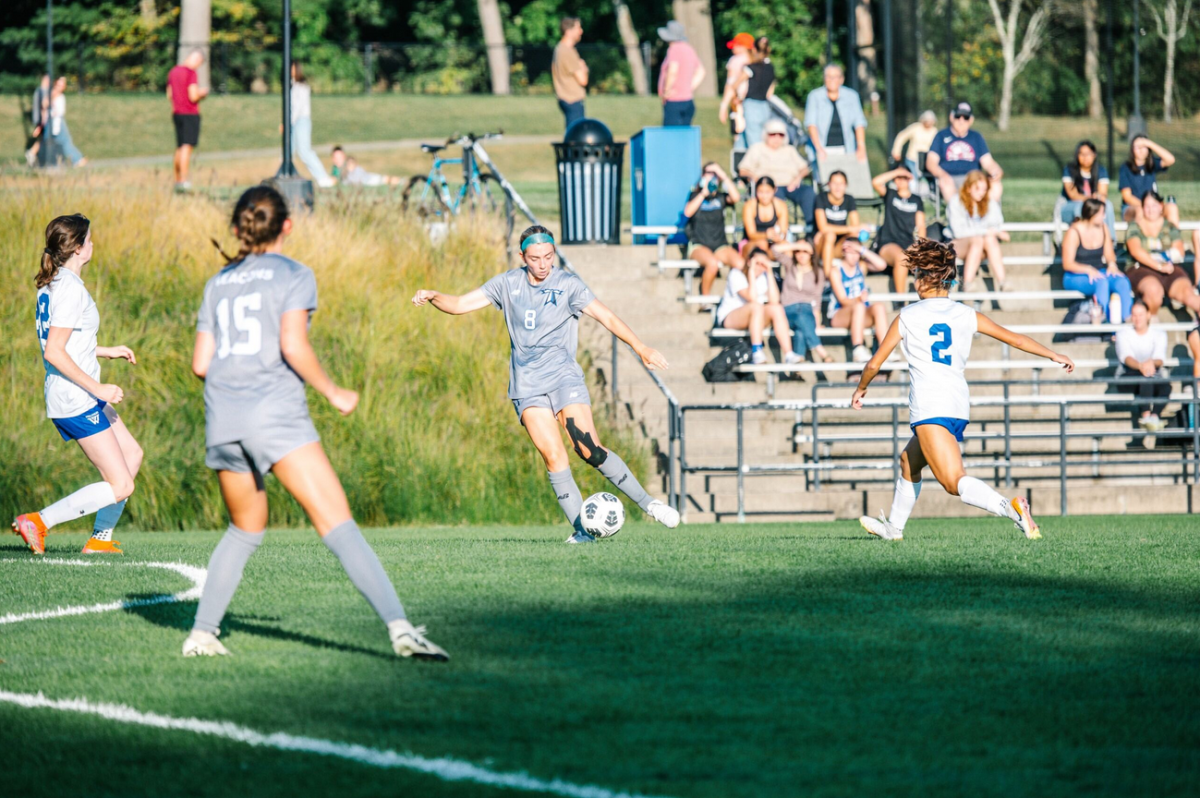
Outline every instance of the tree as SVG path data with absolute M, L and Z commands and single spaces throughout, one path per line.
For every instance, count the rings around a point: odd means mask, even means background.
M 179 45 L 177 62 L 182 63 L 193 50 L 200 49 L 205 53 L 205 61 L 197 72 L 198 83 L 203 88 L 210 88 L 210 75 L 209 64 L 211 25 L 211 0 L 181 0 Z
M 1186 36 L 1192 4 L 1192 0 L 1184 0 L 1182 13 L 1180 13 L 1177 0 L 1165 0 L 1161 9 L 1149 0 L 1142 0 L 1155 18 L 1157 34 L 1166 44 L 1166 58 L 1163 107 L 1163 121 L 1170 124 L 1173 120 L 1173 108 L 1174 78 L 1177 43 Z
M 674 18 L 680 21 L 686 30 L 688 41 L 697 53 L 706 73 L 704 79 L 695 91 L 695 96 L 704 97 L 717 97 L 716 58 L 711 9 L 708 0 L 673 0 Z
M 613 0 L 613 4 L 617 23 L 618 31 L 621 38 L 629 65 L 635 92 L 641 96 L 649 95 L 649 84 L 644 63 L 642 59 L 641 50 L 638 35 L 633 25 L 629 10 L 624 0 Z
M 491 82 L 492 94 L 497 95 L 510 95 L 510 68 L 502 21 L 497 0 L 478 0 L 478 11 L 483 31 Z
M 862 95 L 869 100 L 874 96 L 877 90 L 877 58 L 874 37 L 872 0 L 859 0 L 855 4 L 855 39 L 857 46 L 857 75 Z M 878 102 L 872 104 L 874 114 L 878 110 Z
M 1082 9 L 1085 31 L 1085 79 L 1088 85 L 1088 115 L 1093 119 L 1098 119 L 1102 116 L 1103 110 L 1099 72 L 1099 37 L 1097 21 L 1098 17 L 1098 0 L 1083 0 Z
M 1001 100 L 997 125 L 1001 131 L 1007 131 L 1011 115 L 1013 87 L 1014 80 L 1029 63 L 1040 46 L 1045 33 L 1049 12 L 1049 0 L 1032 0 L 1036 7 L 1027 22 L 1019 51 L 1017 46 L 1019 19 L 1025 0 L 1008 0 L 1009 6 L 1007 17 L 1002 13 L 999 0 L 988 0 L 994 18 L 994 22 L 1001 45 L 1003 58 L 1003 76 Z

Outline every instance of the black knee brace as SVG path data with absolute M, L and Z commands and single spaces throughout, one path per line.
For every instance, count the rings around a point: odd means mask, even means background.
M 608 454 L 606 450 L 594 442 L 590 434 L 580 430 L 571 417 L 566 420 L 566 427 L 568 434 L 572 441 L 573 447 L 576 452 L 585 462 L 597 469 L 606 461 Z

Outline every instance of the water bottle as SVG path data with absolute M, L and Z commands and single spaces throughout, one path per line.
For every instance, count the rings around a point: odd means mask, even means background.
M 861 228 L 858 234 L 858 241 L 865 246 L 869 240 L 871 235 L 874 230 L 873 226 L 866 225 Z
M 1104 320 L 1104 314 L 1103 310 L 1094 295 L 1091 299 L 1089 311 L 1091 324 L 1102 324 Z

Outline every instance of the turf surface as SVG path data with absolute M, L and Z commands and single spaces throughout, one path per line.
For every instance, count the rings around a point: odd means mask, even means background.
M 177 652 L 196 608 L 193 602 L 0 626 L 0 690 L 124 704 L 145 712 L 208 719 L 434 757 L 451 755 L 489 768 L 663 796 L 1064 795 L 1193 795 L 1200 776 L 1200 524 L 1192 517 L 1048 518 L 1043 541 L 1029 543 L 999 519 L 913 520 L 904 543 L 888 544 L 865 537 L 854 523 L 688 527 L 673 532 L 633 523 L 618 538 L 594 546 L 564 547 L 562 528 L 411 528 L 368 532 L 414 620 L 451 652 L 448 665 L 409 663 L 392 658 L 381 626 L 312 532 L 274 532 L 251 561 L 224 627 L 230 659 L 184 661 Z M 0 795 L 493 795 L 502 790 L 169 731 L 121 725 L 103 719 L 0 703 Z M 36 562 L 9 537 L 0 544 L 0 611 L 17 613 L 181 591 L 187 581 L 171 572 L 122 566 L 78 568 Z M 218 533 L 125 533 L 121 562 L 177 561 L 204 566 Z M 82 534 L 51 535 L 50 556 L 76 557 Z

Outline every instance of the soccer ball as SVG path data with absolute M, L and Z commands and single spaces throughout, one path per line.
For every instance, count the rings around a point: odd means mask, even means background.
M 625 520 L 624 508 L 620 500 L 611 493 L 603 492 L 592 495 L 582 505 L 581 519 L 582 525 L 585 531 L 598 538 L 606 538 L 617 534 L 621 529 Z

